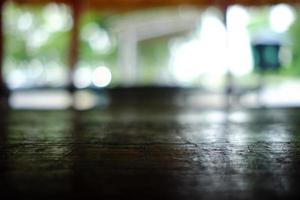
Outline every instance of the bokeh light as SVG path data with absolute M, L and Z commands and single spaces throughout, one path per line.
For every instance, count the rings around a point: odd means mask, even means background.
M 270 17 L 270 24 L 273 31 L 281 33 L 286 32 L 289 28 L 291 24 L 295 21 L 295 15 L 294 11 L 292 7 L 286 4 L 279 4 L 277 5 L 276 5 L 271 8 Z
M 92 81 L 95 86 L 100 87 L 105 87 L 109 85 L 112 79 L 112 75 L 111 72 L 107 67 L 103 66 L 100 66 L 96 68 L 93 73 L 93 79 Z

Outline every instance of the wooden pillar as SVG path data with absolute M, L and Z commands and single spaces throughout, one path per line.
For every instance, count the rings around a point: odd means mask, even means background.
M 73 22 L 73 26 L 71 32 L 71 37 L 69 53 L 69 70 L 68 85 L 68 89 L 72 94 L 75 90 L 75 87 L 73 83 L 73 77 L 76 65 L 78 60 L 79 48 L 79 26 L 81 11 L 81 1 L 79 0 L 74 0 L 72 1 L 71 2 L 71 6 Z
M 234 81 L 234 77 L 230 69 L 228 61 L 227 63 L 226 75 L 225 79 L 226 83 L 225 90 L 225 105 L 227 109 L 229 109 L 233 103 L 234 97 L 234 92 L 235 86 Z M 225 28 L 226 34 L 226 38 L 225 36 L 226 42 L 226 48 L 230 47 L 229 46 L 228 41 L 228 37 L 227 26 L 228 28 L 227 17 L 228 7 L 230 6 L 232 1 L 230 0 L 226 1 L 221 1 L 219 5 L 220 5 L 220 8 L 223 14 L 223 23 Z
M 9 92 L 5 83 L 3 75 L 3 70 L 4 52 L 4 42 L 3 25 L 3 9 L 4 1 L 6 0 L 0 0 L 0 97 L 8 97 L 9 93 Z

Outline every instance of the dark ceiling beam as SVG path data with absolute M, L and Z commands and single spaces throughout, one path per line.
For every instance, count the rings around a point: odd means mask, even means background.
M 299 4 L 299 0 L 81 0 L 80 2 L 85 9 L 94 10 L 111 10 L 116 11 L 121 10 L 133 10 L 149 8 L 158 7 L 178 6 L 183 5 L 190 5 L 202 7 L 210 6 L 214 5 L 217 6 L 226 4 L 229 5 L 238 4 L 248 6 L 253 6 L 270 5 L 282 3 L 293 4 Z M 71 5 L 78 0 L 11 0 L 19 4 L 26 5 L 42 5 L 53 2 L 58 3 L 62 3 Z

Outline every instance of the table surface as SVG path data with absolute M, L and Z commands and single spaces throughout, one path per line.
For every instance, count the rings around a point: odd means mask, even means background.
M 52 111 L 17 110 L 1 111 L 0 126 L 0 193 L 1 199 L 13 198 L 19 199 L 178 199 L 297 199 L 300 195 L 299 185 L 300 181 L 300 109 L 267 109 L 229 110 L 197 109 L 172 106 L 116 106 L 85 111 L 62 110 Z

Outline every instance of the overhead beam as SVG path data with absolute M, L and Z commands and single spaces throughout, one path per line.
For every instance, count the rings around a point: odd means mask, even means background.
M 253 6 L 272 5 L 281 3 L 294 4 L 299 4 L 299 0 L 82 0 L 81 2 L 84 7 L 90 10 L 111 10 L 115 11 L 126 10 L 135 10 L 148 8 L 159 7 L 171 6 L 190 5 L 203 7 L 210 6 L 216 6 L 227 3 L 230 5 L 236 4 L 248 6 Z M 63 3 L 71 5 L 78 0 L 12 0 L 15 2 L 20 4 L 41 5 L 53 2 L 58 3 Z

